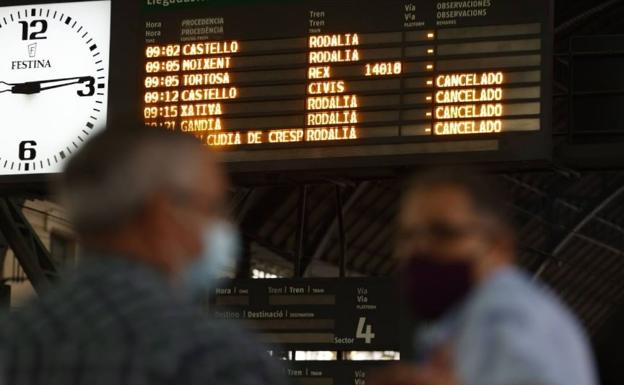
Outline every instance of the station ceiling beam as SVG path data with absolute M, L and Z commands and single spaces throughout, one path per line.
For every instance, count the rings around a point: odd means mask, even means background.
M 582 213 L 579 217 L 579 221 L 567 233 L 557 244 L 550 255 L 557 256 L 562 251 L 579 232 L 587 223 L 597 216 L 600 212 L 621 195 L 624 193 L 624 185 L 619 185 L 609 192 L 587 211 Z M 540 277 L 550 264 L 551 258 L 546 258 L 538 268 L 535 277 Z

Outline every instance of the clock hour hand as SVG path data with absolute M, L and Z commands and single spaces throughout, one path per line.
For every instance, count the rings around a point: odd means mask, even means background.
M 11 92 L 12 88 L 13 85 L 9 83 L 3 82 L 5 81 L 0 81 L 0 94 L 6 92 Z
M 36 94 L 46 90 L 58 88 L 91 81 L 92 77 L 86 76 L 81 77 L 75 77 L 54 79 L 19 83 L 12 83 L 0 82 L 0 84 L 3 84 L 12 86 L 10 90 L 0 91 L 0 93 L 9 91 L 14 94 Z M 58 84 L 52 84 L 54 83 L 60 83 Z

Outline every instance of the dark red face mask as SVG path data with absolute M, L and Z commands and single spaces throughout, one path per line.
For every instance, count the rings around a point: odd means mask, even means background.
M 430 256 L 416 255 L 409 260 L 404 266 L 401 273 L 401 285 L 405 300 L 416 318 L 425 321 L 435 321 L 442 317 L 445 313 L 461 303 L 472 289 L 473 285 L 470 262 L 438 262 Z

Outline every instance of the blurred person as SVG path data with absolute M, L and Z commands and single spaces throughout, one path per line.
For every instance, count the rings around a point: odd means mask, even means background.
M 405 362 L 378 372 L 371 381 L 373 385 L 596 385 L 595 369 L 588 342 L 582 328 L 574 317 L 556 297 L 515 266 L 515 233 L 506 213 L 506 207 L 492 180 L 469 170 L 459 169 L 442 169 L 426 172 L 411 181 L 404 193 L 399 213 L 396 252 L 401 268 L 401 284 L 404 300 L 414 317 L 422 322 L 414 337 L 415 355 L 412 363 Z
M 125 131 L 108 130 L 87 143 L 70 161 L 62 178 L 61 194 L 85 251 L 81 263 L 75 271 L 44 295 L 0 322 L 0 353 L 6 384 L 86 385 L 149 384 L 279 385 L 284 383 L 283 373 L 263 349 L 254 343 L 251 337 L 234 326 L 207 319 L 193 301 L 206 295 L 214 287 L 220 271 L 235 264 L 237 249 L 237 232 L 225 216 L 227 179 L 214 157 L 192 137 L 159 129 L 127 127 Z

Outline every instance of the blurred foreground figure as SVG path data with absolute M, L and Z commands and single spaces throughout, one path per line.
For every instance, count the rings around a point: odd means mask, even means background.
M 496 186 L 485 177 L 473 174 L 469 171 L 448 169 L 429 172 L 412 181 L 403 197 L 398 223 L 399 231 L 396 249 L 402 268 L 402 286 L 406 302 L 414 316 L 426 325 L 419 328 L 414 340 L 417 358 L 413 364 L 404 363 L 379 373 L 373 381 L 374 385 L 595 385 L 596 381 L 592 357 L 583 330 L 568 310 L 550 293 L 533 282 L 531 278 L 514 266 L 515 256 L 515 235 L 506 215 L 503 200 L 495 191 Z
M 273 385 L 283 383 L 281 372 L 275 367 L 267 353 L 253 343 L 250 337 L 233 327 L 205 319 L 192 300 L 212 289 L 220 270 L 236 263 L 237 234 L 224 216 L 227 181 L 220 168 L 211 155 L 190 137 L 153 129 L 141 129 L 123 133 L 108 131 L 92 140 L 71 160 L 64 175 L 63 194 L 69 214 L 83 243 L 85 252 L 79 269 L 44 296 L 0 323 L 0 359 L 6 384 L 78 385 L 157 384 Z

